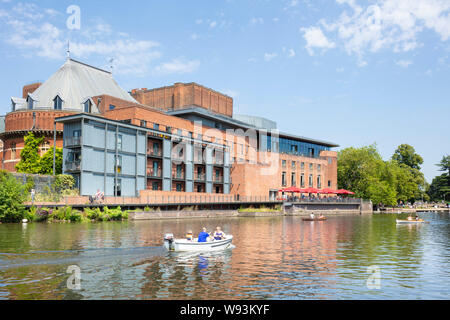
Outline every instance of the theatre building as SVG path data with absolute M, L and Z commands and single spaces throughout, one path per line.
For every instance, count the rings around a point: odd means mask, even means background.
M 41 146 L 43 152 L 55 145 L 63 148 L 63 172 L 74 176 L 81 195 L 92 195 L 98 190 L 104 191 L 107 196 L 138 196 L 143 192 L 183 194 L 231 194 L 237 196 L 274 197 L 280 188 L 291 186 L 323 188 L 337 188 L 337 153 L 331 149 L 339 146 L 333 143 L 282 132 L 274 122 L 263 118 L 234 114 L 233 99 L 219 92 L 195 83 L 177 83 L 172 86 L 153 89 L 135 89 L 128 93 L 115 82 L 111 73 L 69 58 L 64 65 L 44 83 L 24 87 L 22 98 L 12 98 L 12 111 L 6 115 L 4 129 L 0 136 L 4 144 L 0 157 L 4 169 L 12 171 L 20 158 L 20 151 L 23 146 L 23 137 L 30 131 L 46 136 L 45 145 Z

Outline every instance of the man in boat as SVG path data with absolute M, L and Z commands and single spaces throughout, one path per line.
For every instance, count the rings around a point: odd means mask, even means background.
M 207 240 L 210 236 L 208 232 L 207 234 L 207 230 L 204 226 L 202 229 L 202 232 L 199 233 L 198 238 L 198 242 L 201 243 L 207 242 Z
M 220 227 L 217 227 L 215 232 L 214 233 L 214 239 L 217 240 L 221 240 L 225 239 L 225 234 L 221 229 Z
M 409 221 L 413 221 L 413 220 L 412 216 L 408 216 L 407 220 Z
M 316 214 L 312 213 L 311 212 L 310 217 L 312 220 L 315 220 L 315 215 Z
M 324 217 L 322 213 L 320 213 L 319 218 L 320 219 L 324 219 Z
M 189 241 L 192 241 L 193 239 L 193 234 L 192 230 L 189 230 L 186 235 L 186 239 Z

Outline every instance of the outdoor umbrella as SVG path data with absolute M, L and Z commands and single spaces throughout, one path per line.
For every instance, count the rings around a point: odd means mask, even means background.
M 320 191 L 322 192 L 319 193 L 326 194 L 336 194 L 337 192 L 337 191 L 332 189 L 326 188 Z
M 309 188 L 305 189 L 300 189 L 301 194 L 302 193 L 315 194 L 320 193 L 320 190 L 315 188 Z
M 338 194 L 349 195 L 355 195 L 355 193 L 344 189 L 339 189 L 341 190 L 337 190 Z
M 300 193 L 301 189 L 300 189 L 296 187 L 289 187 L 291 188 L 280 189 L 279 191 L 281 192 L 296 193 Z

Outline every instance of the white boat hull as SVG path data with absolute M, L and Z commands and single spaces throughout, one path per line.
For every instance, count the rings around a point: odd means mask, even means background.
M 397 224 L 425 224 L 430 222 L 427 221 L 417 221 L 411 220 L 413 221 L 400 220 L 396 220 Z
M 233 238 L 233 236 L 229 235 L 223 240 L 216 240 L 208 242 L 199 243 L 196 239 L 189 241 L 185 239 L 176 239 L 171 243 L 167 241 L 164 241 L 164 245 L 168 251 L 185 252 L 190 251 L 195 252 L 210 251 L 223 250 L 231 247 Z

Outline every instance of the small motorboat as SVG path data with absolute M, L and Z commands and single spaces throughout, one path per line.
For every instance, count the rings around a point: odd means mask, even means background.
M 306 222 L 311 222 L 320 221 L 318 222 L 322 221 L 326 221 L 328 219 L 325 217 L 321 217 L 323 218 L 313 218 L 315 219 L 309 218 L 303 218 L 302 220 Z
M 193 251 L 211 251 L 222 250 L 230 248 L 232 244 L 233 236 L 231 235 L 226 235 L 226 238 L 222 240 L 213 240 L 205 242 L 198 242 L 198 239 L 196 238 L 192 240 L 182 239 L 175 239 L 173 234 L 166 234 L 164 237 L 164 246 L 167 250 L 172 251 L 180 252 Z
M 429 223 L 429 221 L 421 220 L 423 219 L 417 220 L 401 220 L 397 219 L 396 222 L 398 224 L 424 224 Z

